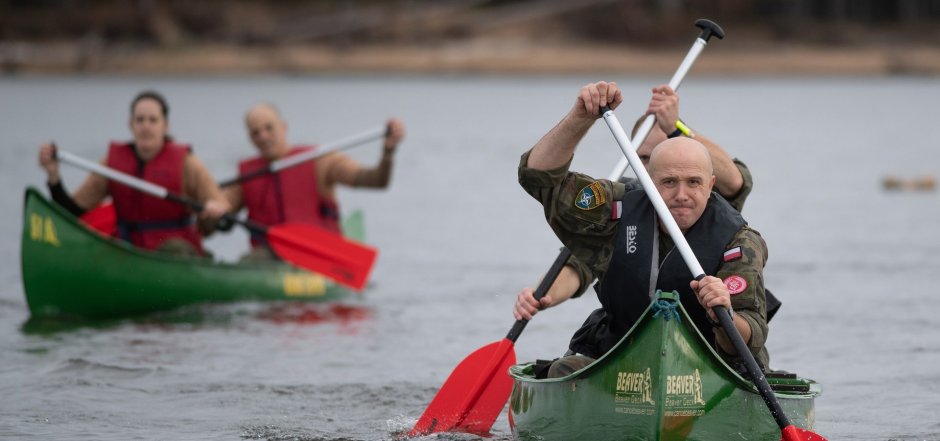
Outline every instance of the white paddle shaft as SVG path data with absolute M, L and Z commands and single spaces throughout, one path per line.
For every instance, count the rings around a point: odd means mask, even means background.
M 349 136 L 320 146 L 316 149 L 291 156 L 272 162 L 270 168 L 271 172 L 276 172 L 294 166 L 330 152 L 342 150 L 351 147 L 373 140 L 378 139 L 385 136 L 387 129 L 385 126 L 380 126 L 358 134 Z
M 683 80 L 693 65 L 707 43 L 702 37 L 697 38 L 692 47 L 676 71 L 668 84 L 674 90 L 678 90 Z M 632 150 L 637 150 L 647 138 L 655 122 L 655 115 L 651 114 L 647 115 L 640 127 L 638 128 L 636 136 L 631 144 L 630 139 L 625 137 L 626 145 L 632 145 Z M 617 165 L 610 175 L 609 180 L 615 181 L 622 177 L 631 164 L 625 156 L 621 157 Z M 633 167 L 642 165 L 639 161 Z
M 674 241 L 688 267 L 695 277 L 704 275 L 704 271 L 691 249 L 669 210 L 644 167 L 636 151 L 648 136 L 655 122 L 655 115 L 647 115 L 640 127 L 632 143 L 623 128 L 613 111 L 608 109 L 604 112 L 603 117 L 624 155 L 611 175 L 611 180 L 618 180 L 626 170 L 628 166 L 632 166 L 645 191 L 653 204 L 655 209 Z M 695 40 L 692 47 L 669 82 L 670 87 L 677 90 L 694 63 L 708 43 L 700 37 Z
M 166 199 L 168 194 L 168 190 L 152 183 L 107 167 L 96 162 L 90 161 L 60 149 L 56 149 L 56 158 L 70 164 L 123 184 L 162 199 Z

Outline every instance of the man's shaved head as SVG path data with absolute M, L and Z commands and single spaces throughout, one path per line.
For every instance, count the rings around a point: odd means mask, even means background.
M 713 173 L 713 167 L 710 156 L 705 146 L 691 138 L 679 137 L 665 140 L 654 148 L 651 155 L 648 170 L 652 180 L 681 230 L 685 232 L 695 224 L 704 212 L 716 179 Z
M 252 142 L 262 156 L 269 160 L 275 160 L 281 158 L 289 152 L 289 147 L 286 136 L 286 124 L 275 106 L 268 103 L 259 103 L 250 108 L 246 113 L 245 124 Z
M 680 137 L 665 140 L 655 147 L 652 152 L 650 158 L 649 171 L 652 176 L 655 167 L 654 162 L 659 162 L 657 163 L 681 161 L 700 164 L 708 175 L 714 175 L 714 168 L 710 156 L 706 147 L 700 142 L 690 138 Z M 654 161 L 655 157 L 660 159 L 658 161 Z

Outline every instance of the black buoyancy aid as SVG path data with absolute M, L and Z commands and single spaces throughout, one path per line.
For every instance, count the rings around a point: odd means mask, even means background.
M 619 221 L 613 253 L 607 271 L 595 287 L 602 307 L 591 314 L 572 339 L 570 345 L 572 351 L 596 358 L 609 351 L 638 320 L 649 305 L 656 290 L 679 291 L 680 300 L 696 326 L 708 341 L 714 341 L 714 333 L 705 311 L 699 304 L 693 291 L 689 286 L 692 276 L 679 251 L 675 247 L 660 261 L 658 253 L 660 231 L 653 206 L 642 189 L 625 192 L 623 199 L 624 214 Z M 706 274 L 715 275 L 720 265 L 724 249 L 746 222 L 740 214 L 718 194 L 712 193 L 702 216 L 686 233 L 685 237 Z M 655 284 L 650 283 L 655 277 Z

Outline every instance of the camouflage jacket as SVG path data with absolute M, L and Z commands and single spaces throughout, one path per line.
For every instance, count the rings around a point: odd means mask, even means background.
M 568 263 L 579 275 L 581 287 L 576 296 L 581 295 L 595 278 L 602 279 L 611 259 L 618 223 L 611 204 L 621 200 L 626 190 L 640 184 L 633 179 L 625 183 L 594 179 L 586 175 L 568 171 L 569 163 L 552 170 L 535 170 L 527 167 L 529 151 L 522 156 L 518 171 L 520 184 L 527 192 L 542 204 L 546 220 L 564 245 L 572 251 L 573 256 Z M 757 230 L 744 226 L 724 249 L 734 251 L 733 257 L 723 262 L 715 276 L 734 286 L 743 286 L 739 292 L 730 287 L 733 310 L 749 323 L 752 333 L 748 344 L 753 354 L 764 366 L 768 366 L 769 358 L 764 347 L 768 331 L 763 269 L 767 259 L 767 246 Z M 752 187 L 751 176 L 742 162 L 736 161 L 745 179 L 745 185 L 736 197 L 728 202 L 739 211 Z M 589 187 L 600 194 L 604 202 L 588 210 L 576 206 L 584 189 Z M 665 256 L 675 245 L 667 232 L 660 231 L 660 256 Z M 622 207 L 625 212 L 630 207 Z M 740 256 L 735 255 L 740 248 Z

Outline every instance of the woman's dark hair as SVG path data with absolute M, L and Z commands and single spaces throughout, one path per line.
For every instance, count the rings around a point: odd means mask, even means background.
M 164 118 L 168 120 L 168 116 L 169 110 L 168 105 L 164 97 L 159 93 L 155 91 L 151 90 L 145 90 L 147 91 L 140 92 L 133 100 L 130 107 L 131 114 L 133 115 L 134 109 L 137 103 L 142 100 L 147 99 L 151 99 L 156 101 L 160 105 Z

